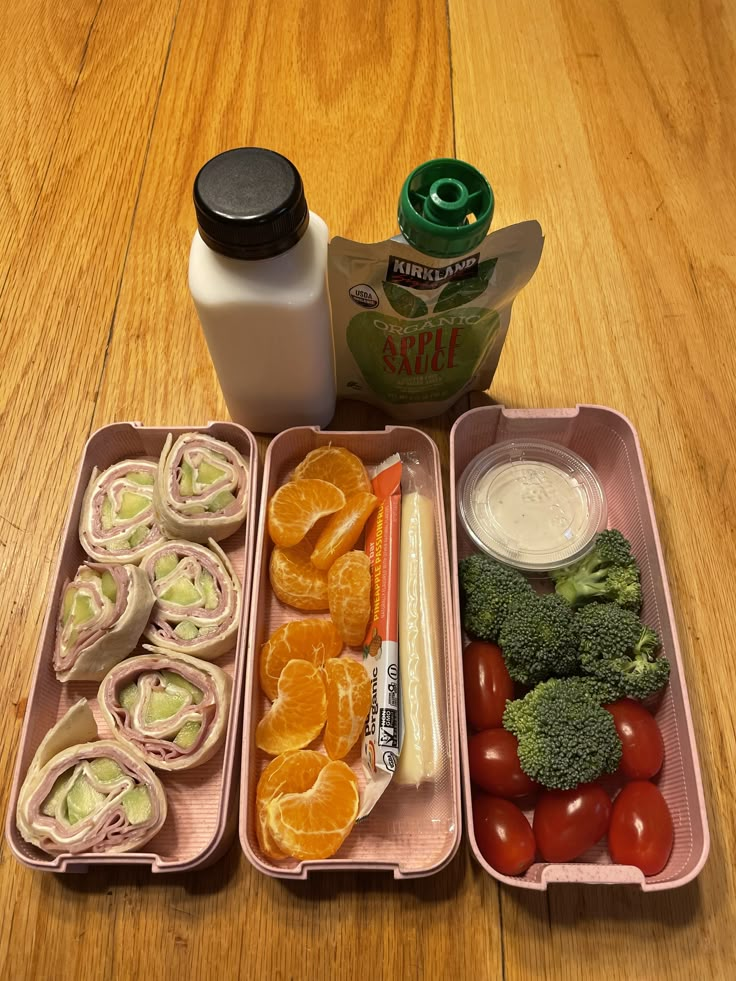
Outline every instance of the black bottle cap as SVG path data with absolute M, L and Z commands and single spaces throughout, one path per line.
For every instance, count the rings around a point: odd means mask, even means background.
M 229 150 L 214 157 L 201 168 L 194 182 L 194 202 L 200 235 L 208 246 L 219 253 L 239 259 L 261 259 L 281 254 L 294 246 L 307 230 L 309 213 L 300 174 L 291 162 L 282 155 L 267 149 L 249 147 Z

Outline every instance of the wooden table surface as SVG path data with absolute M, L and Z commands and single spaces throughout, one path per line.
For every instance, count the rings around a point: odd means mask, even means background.
M 541 268 L 517 304 L 492 395 L 509 406 L 549 407 L 594 402 L 616 407 L 632 419 L 642 438 L 673 594 L 701 757 L 712 839 L 710 859 L 699 879 L 682 889 L 645 896 L 633 888 L 552 888 L 544 894 L 500 888 L 474 864 L 464 843 L 449 868 L 429 880 L 399 883 L 379 874 L 325 874 L 288 886 L 252 870 L 237 844 L 210 870 L 177 878 L 113 869 L 66 877 L 34 873 L 17 864 L 3 840 L 0 852 L 0 977 L 120 979 L 241 976 L 278 979 L 378 977 L 493 978 L 728 978 L 736 972 L 734 868 L 736 857 L 733 568 L 736 564 L 734 326 L 736 322 L 736 3 L 711 0 L 281 0 L 6 0 L 0 7 L 0 431 L 5 459 L 0 510 L 0 676 L 6 705 L 0 759 L 4 813 L 46 598 L 77 462 L 89 431 L 114 420 L 198 425 L 227 415 L 187 291 L 186 266 L 194 219 L 190 190 L 196 170 L 210 155 L 237 144 L 277 148 L 299 164 L 312 209 L 325 218 L 332 233 L 373 241 L 394 234 L 397 191 L 410 168 L 431 157 L 456 155 L 475 163 L 495 185 L 497 226 L 536 216 L 547 234 Z M 338 408 L 335 427 L 381 427 L 381 413 L 348 403 Z M 446 468 L 448 418 L 425 426 L 439 442 Z

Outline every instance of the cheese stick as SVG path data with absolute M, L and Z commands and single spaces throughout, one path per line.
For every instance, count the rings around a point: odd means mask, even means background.
M 438 589 L 438 563 L 433 503 L 430 498 L 417 492 L 405 493 L 402 499 L 399 610 L 399 656 L 404 735 L 403 742 L 395 779 L 401 785 L 419 786 L 436 778 L 441 760 L 441 734 L 439 712 L 441 688 L 440 647 L 440 599 Z

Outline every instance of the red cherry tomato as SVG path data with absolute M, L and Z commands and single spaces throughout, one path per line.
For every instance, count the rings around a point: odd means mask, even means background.
M 659 727 L 650 712 L 639 703 L 631 699 L 623 699 L 603 707 L 612 715 L 622 746 L 622 755 L 618 773 L 630 779 L 647 779 L 656 775 L 661 768 L 664 756 L 664 743 Z
M 611 814 L 611 802 L 605 790 L 596 784 L 584 784 L 570 790 L 547 790 L 541 794 L 536 804 L 533 822 L 533 830 L 541 856 L 548 862 L 566 862 L 574 860 L 594 845 L 606 834 Z
M 496 871 L 506 875 L 519 875 L 526 871 L 534 860 L 536 848 L 534 836 L 528 821 L 521 810 L 511 801 L 479 793 L 473 797 L 473 817 L 475 837 L 482 856 Z
M 512 700 L 514 696 L 514 688 L 500 649 L 497 645 L 479 641 L 473 641 L 465 649 L 463 655 L 463 667 L 466 714 L 468 724 L 475 732 L 501 726 L 503 714 L 507 700 Z
M 515 736 L 503 728 L 493 728 L 473 735 L 468 741 L 469 768 L 471 780 L 479 787 L 492 795 L 505 798 L 523 797 L 535 792 L 538 786 L 520 767 L 517 750 L 518 742 Z
M 633 781 L 624 787 L 614 801 L 608 835 L 608 849 L 614 863 L 637 866 L 646 876 L 656 875 L 664 868 L 672 851 L 674 836 L 673 821 L 668 807 L 659 789 L 649 781 Z

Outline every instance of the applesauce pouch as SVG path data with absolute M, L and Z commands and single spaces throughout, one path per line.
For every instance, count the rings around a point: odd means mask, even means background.
M 539 222 L 527 221 L 487 234 L 493 212 L 493 192 L 482 174 L 468 164 L 449 158 L 424 163 L 408 176 L 401 193 L 398 214 L 401 237 L 368 245 L 337 237 L 329 245 L 328 271 L 336 361 L 338 395 L 374 403 L 399 420 L 414 420 L 441 414 L 469 390 L 487 390 L 494 375 L 508 327 L 513 300 L 533 275 L 541 256 L 543 237 Z

